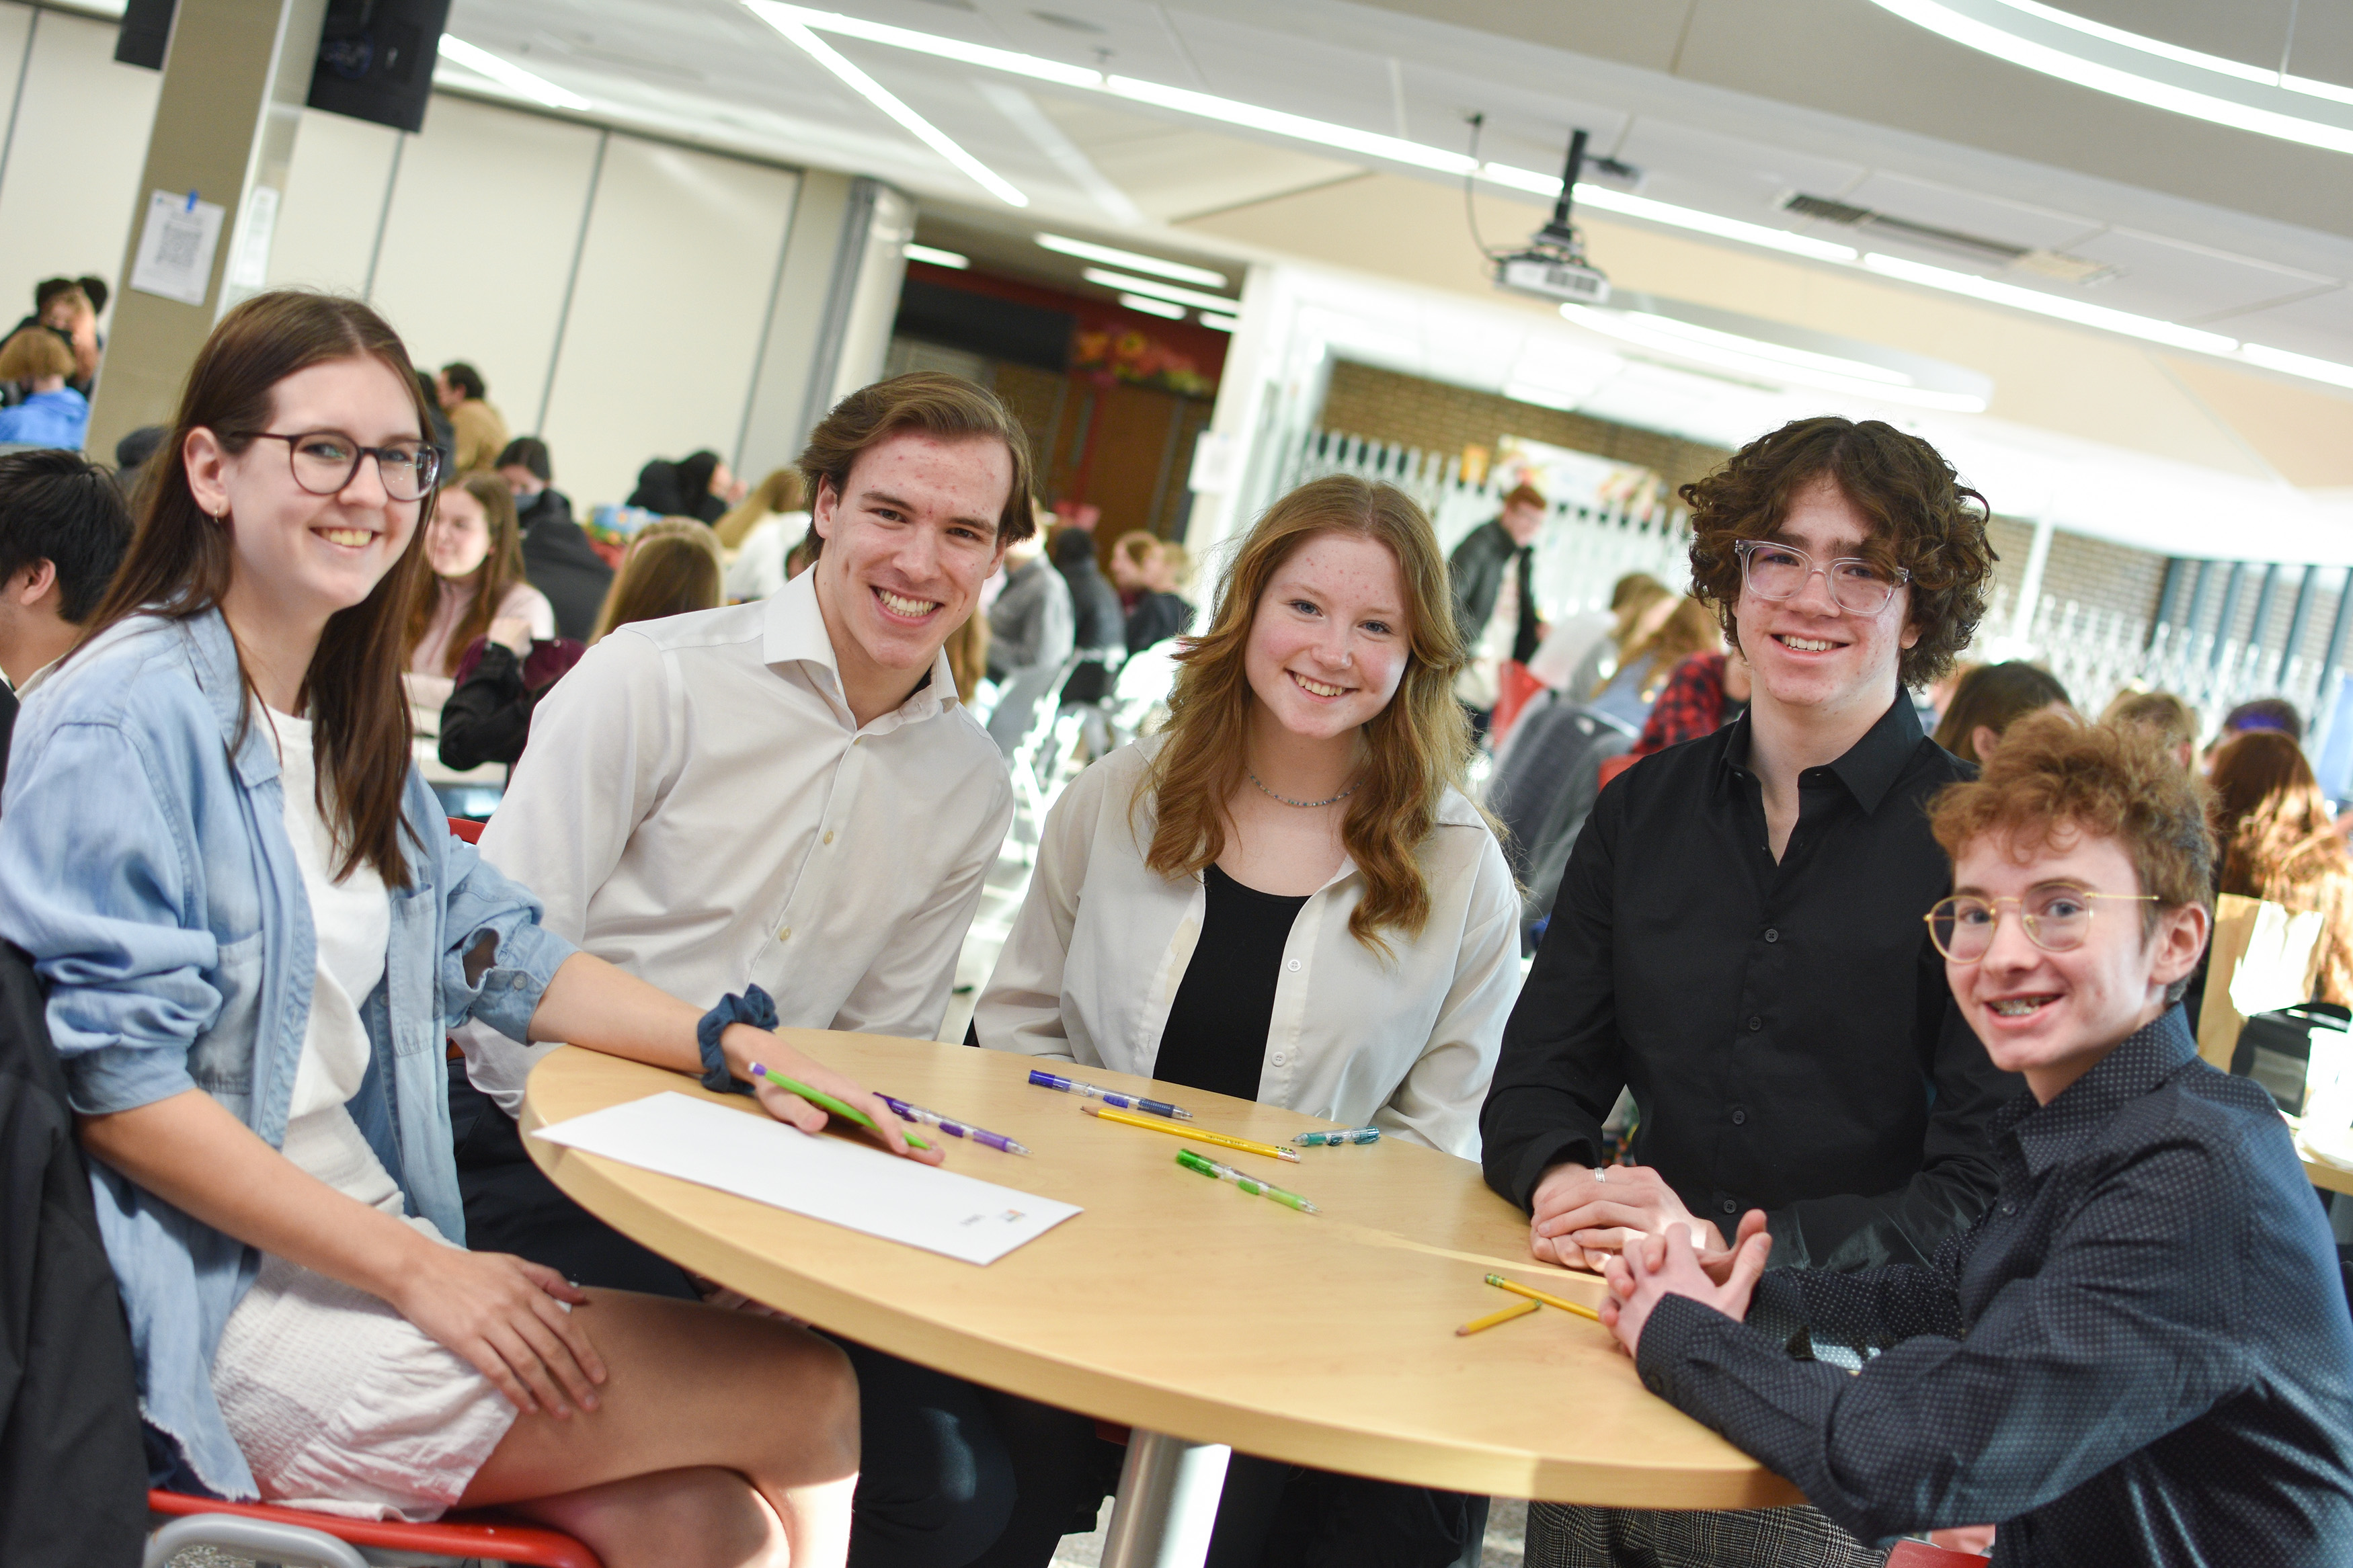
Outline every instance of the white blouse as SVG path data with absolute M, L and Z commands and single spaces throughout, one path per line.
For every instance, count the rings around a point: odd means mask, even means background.
M 1479 1157 L 1478 1117 L 1518 987 L 1518 898 L 1499 846 L 1477 810 L 1451 790 L 1420 856 L 1432 908 L 1418 940 L 1388 930 L 1389 957 L 1366 949 L 1347 929 L 1365 884 L 1351 860 L 1306 901 L 1286 941 L 1257 1100 L 1352 1125 L 1369 1124 L 1469 1159 Z M 1164 878 L 1143 863 L 1155 820 L 1150 800 L 1129 805 L 1159 738 L 1122 748 L 1083 772 L 1050 812 L 1030 887 L 975 1017 L 980 1045 L 1150 1077 L 1171 1006 L 1193 953 L 1207 908 L 1202 877 Z

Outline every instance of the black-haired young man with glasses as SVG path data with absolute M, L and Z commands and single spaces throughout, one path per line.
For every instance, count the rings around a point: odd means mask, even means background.
M 1763 1210 L 1776 1264 L 1842 1269 L 1926 1261 L 1984 1207 L 1998 1183 L 1986 1126 L 2016 1081 L 1997 1070 L 1953 1005 L 1919 916 L 1949 889 L 1950 866 L 1926 827 L 1926 803 L 1968 769 L 1925 737 L 1905 689 L 1935 679 L 1975 633 L 1992 563 L 1982 501 L 1927 443 L 1883 425 L 1820 416 L 1772 431 L 1682 494 L 1693 510 L 1693 578 L 1754 673 L 1750 712 L 1725 730 L 1646 758 L 1604 790 L 1569 859 L 1551 923 L 1511 1022 L 1481 1123 L 1489 1184 L 1532 1213 L 1531 1250 L 1541 1259 L 1598 1268 L 1630 1237 L 1678 1230 L 1726 1266 L 1734 1215 Z M 1559 1567 L 1628 1562 L 1861 1564 L 1882 1561 L 1810 1508 L 1720 1515 L 1539 1506 L 1531 1515 L 1529 1560 Z M 1602 1125 L 1621 1089 L 1630 1089 L 1639 1115 L 1631 1165 L 1611 1166 Z

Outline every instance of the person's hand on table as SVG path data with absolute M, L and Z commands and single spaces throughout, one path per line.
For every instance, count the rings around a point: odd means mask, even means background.
M 1600 1273 L 1632 1237 L 1683 1232 L 1703 1256 L 1725 1255 L 1729 1249 L 1713 1223 L 1693 1216 L 1653 1168 L 1627 1165 L 1597 1168 L 1564 1163 L 1547 1172 L 1536 1187 L 1532 1205 L 1531 1252 L 1540 1259 Z
M 554 1269 L 508 1254 L 465 1251 L 420 1237 L 418 1249 L 398 1272 L 399 1284 L 389 1303 L 419 1331 L 469 1362 L 523 1413 L 543 1410 L 560 1419 L 597 1406 L 596 1385 L 605 1382 L 607 1371 L 579 1318 L 565 1308 L 584 1306 L 590 1299 Z
M 865 1113 L 874 1121 L 869 1135 L 891 1152 L 930 1164 L 942 1164 L 944 1155 L 935 1142 L 929 1150 L 910 1146 L 896 1113 L 855 1080 L 806 1056 L 776 1035 L 737 1023 L 722 1037 L 722 1045 L 739 1078 L 750 1084 L 758 1101 L 771 1115 L 807 1132 L 818 1132 L 828 1125 L 828 1112 L 765 1078 L 754 1077 L 748 1069 L 756 1061 L 769 1073 L 801 1082 Z
M 1660 1300 L 1669 1294 L 1687 1297 L 1737 1321 L 1744 1320 L 1755 1285 L 1763 1272 L 1772 1242 L 1764 1230 L 1762 1211 L 1751 1211 L 1741 1225 L 1742 1241 L 1732 1252 L 1721 1280 L 1710 1277 L 1682 1228 L 1671 1228 L 1662 1237 L 1639 1237 L 1609 1262 L 1605 1277 L 1611 1294 L 1600 1309 L 1602 1321 L 1614 1332 L 1630 1357 L 1638 1354 L 1641 1331 Z

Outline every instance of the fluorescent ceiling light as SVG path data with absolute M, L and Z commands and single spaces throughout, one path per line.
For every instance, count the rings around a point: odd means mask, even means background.
M 1237 329 L 1238 322 L 1237 317 L 1204 311 L 1198 316 L 1199 324 L 1208 329 L 1230 333 Z
M 501 57 L 445 32 L 438 39 L 438 56 L 547 107 L 586 111 L 593 107 L 591 101 L 512 63 Z
M 1881 274 L 2054 318 L 2184 349 L 2225 355 L 2238 349 L 2238 342 L 2231 337 L 1977 276 L 1873 252 L 1862 257 L 1863 268 Z
M 1117 298 L 1117 302 L 1124 308 L 1161 318 L 1180 321 L 1187 315 L 1186 308 L 1173 303 L 1130 293 L 1122 293 Z
M 909 242 L 902 247 L 907 260 L 954 269 L 965 269 L 970 267 L 970 258 L 963 254 Z
M 1060 254 L 1124 268 L 1129 270 L 1214 288 L 1229 287 L 1227 274 L 1116 247 L 1042 232 L 1035 237 L 1038 246 Z
M 771 0 L 744 0 L 747 6 L 840 74 L 856 69 L 812 36 L 823 31 L 1140 102 L 1301 141 L 1451 174 L 1472 174 L 1492 184 L 1553 199 L 1561 192 L 1558 176 L 1466 157 L 1398 138 L 1023 54 Z M 2137 339 L 2217 355 L 2334 385 L 2353 385 L 2353 366 L 2239 342 L 2229 337 L 1947 268 L 1937 268 L 1603 186 L 1579 183 L 1577 202 L 1597 210 L 1827 263 L 1862 267 L 1904 281 Z M 1887 10 L 2003 57 L 2016 37 L 1961 13 L 1964 9 L 2067 28 L 2110 52 L 2134 51 L 2176 72 L 2200 72 L 2233 92 L 2285 92 L 2353 105 L 2353 89 L 2260 71 L 2067 16 L 2032 0 L 1873 0 Z M 851 82 L 956 163 L 1013 205 L 1027 205 L 1024 198 L 861 73 Z M 2232 104 L 2230 123 L 2353 151 L 2353 122 L 2342 129 L 2244 104 Z M 1107 286 L 1229 313 L 1236 304 L 1127 277 Z M 2145 79 L 2114 67 L 2091 64 L 2047 45 L 2032 45 L 2055 63 L 2107 74 L 2126 85 Z M 2148 84 L 2180 98 L 2202 96 L 2148 79 Z M 1143 260 L 1130 253 L 1115 259 L 1142 271 Z M 2106 77 L 2094 86 L 2120 90 Z M 2249 121 L 2266 115 L 2283 126 Z M 2183 101 L 2161 104 L 2196 112 Z
M 2066 15 L 2046 5 L 2005 0 L 1873 0 L 1884 10 L 1966 47 L 2049 76 L 2139 103 L 2242 130 L 2337 152 L 2353 152 L 2353 125 L 2310 118 L 2314 100 L 2343 101 L 2348 89 L 2259 69 Z
M 997 198 L 1012 206 L 1027 207 L 1028 196 L 983 163 L 932 123 L 816 36 L 805 24 L 782 14 L 797 8 L 765 4 L 764 0 L 746 0 L 755 13 L 818 63 Z
M 1985 398 L 1971 393 L 1923 387 L 1905 373 L 1865 361 L 1814 352 L 1711 328 L 1648 311 L 1607 310 L 1564 303 L 1559 310 L 1565 320 L 1618 340 L 1784 385 L 1798 385 L 1890 403 L 1962 413 L 1982 412 L 1987 405 Z
M 1108 288 L 1150 296 L 1195 308 L 1229 313 L 1238 309 L 1238 300 L 1151 279 L 1136 278 L 1098 268 L 1086 268 L 1082 274 L 1083 280 Z

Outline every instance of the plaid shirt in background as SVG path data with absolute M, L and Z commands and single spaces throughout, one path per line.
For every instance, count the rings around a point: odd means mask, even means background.
M 1724 676 L 1726 655 L 1713 651 L 1690 655 L 1676 666 L 1654 703 L 1642 733 L 1629 754 L 1638 759 L 1689 740 L 1710 734 L 1722 726 L 1726 717 Z

